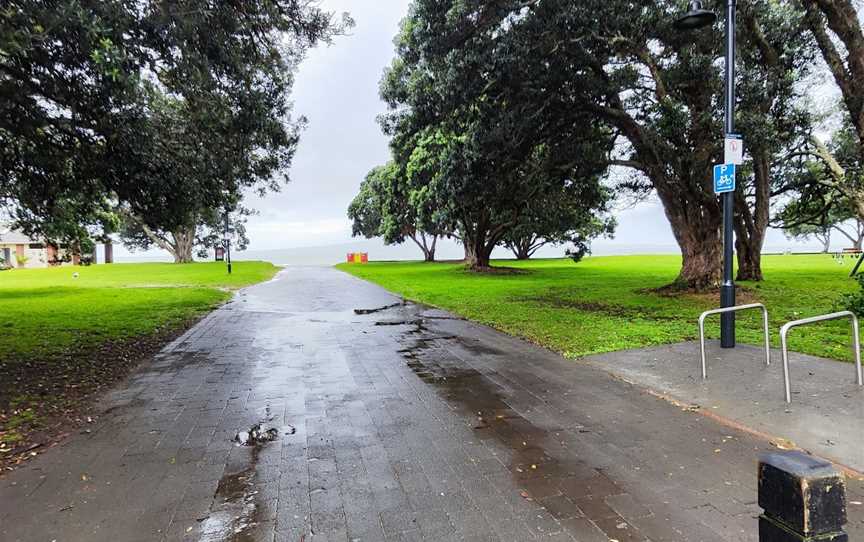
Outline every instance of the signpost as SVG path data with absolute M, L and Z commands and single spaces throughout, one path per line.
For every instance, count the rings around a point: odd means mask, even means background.
M 734 163 L 721 164 L 714 167 L 714 190 L 716 194 L 720 194 L 734 192 L 736 187 L 736 167 Z
M 725 139 L 725 143 L 724 164 L 742 165 L 744 163 L 743 142 L 742 136 L 738 134 L 728 134 Z
M 734 166 L 743 163 L 743 143 L 735 131 L 735 85 L 736 20 L 737 0 L 725 0 L 726 8 L 725 34 L 726 40 L 725 79 L 725 149 L 724 165 L 720 171 L 715 168 L 715 192 L 722 195 L 723 219 L 722 233 L 723 245 L 722 280 L 721 291 L 721 308 L 735 307 L 735 286 L 733 276 L 734 238 L 733 218 L 734 208 L 734 189 L 735 183 Z M 716 19 L 716 14 L 703 8 L 702 0 L 690 0 L 688 12 L 675 21 L 676 28 L 682 31 L 689 31 L 712 26 Z M 735 320 L 734 311 L 721 315 L 721 348 L 731 348 L 735 347 Z

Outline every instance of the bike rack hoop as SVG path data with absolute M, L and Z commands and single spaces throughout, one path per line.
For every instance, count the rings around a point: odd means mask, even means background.
M 702 379 L 707 379 L 707 369 L 705 345 L 705 339 L 704 324 L 705 320 L 708 316 L 754 309 L 761 309 L 763 316 L 763 325 L 765 344 L 766 366 L 770 366 L 770 345 L 769 334 L 768 311 L 764 304 L 760 303 L 749 304 L 725 308 L 715 309 L 703 312 L 699 318 L 700 343 L 701 349 L 701 357 Z
M 855 360 L 858 386 L 864 386 L 864 375 L 862 375 L 862 368 L 859 333 L 859 324 L 857 316 L 850 311 L 842 311 L 825 315 L 817 316 L 789 322 L 782 327 L 780 332 L 784 375 L 785 397 L 787 403 L 791 403 L 791 391 L 787 342 L 787 335 L 790 330 L 795 327 L 831 320 L 850 317 L 852 323 L 853 339 L 852 343 Z

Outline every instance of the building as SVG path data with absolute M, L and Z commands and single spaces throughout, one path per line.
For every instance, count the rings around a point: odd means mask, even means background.
M 17 268 L 43 268 L 51 266 L 68 265 L 76 265 L 80 263 L 80 256 L 76 254 L 70 254 L 68 249 L 49 244 L 43 241 L 33 239 L 21 232 L 0 224 L 0 268 L 6 267 Z

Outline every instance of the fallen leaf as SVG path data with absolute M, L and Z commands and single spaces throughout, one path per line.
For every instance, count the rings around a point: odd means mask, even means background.
M 796 448 L 795 443 L 789 440 L 781 438 L 778 438 L 771 441 L 770 440 L 770 444 L 778 449 L 789 450 Z

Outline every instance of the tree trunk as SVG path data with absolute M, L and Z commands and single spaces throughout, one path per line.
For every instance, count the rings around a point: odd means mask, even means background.
M 701 232 L 688 232 L 683 242 L 679 242 L 682 253 L 682 267 L 674 286 L 684 289 L 706 290 L 718 287 L 721 280 L 722 251 L 721 246 L 717 239 L 712 236 L 701 235 Z
M 816 238 L 822 243 L 823 247 L 822 253 L 827 255 L 830 251 L 831 237 L 831 231 L 830 229 L 821 234 L 816 234 Z
M 704 290 L 719 287 L 721 272 L 721 242 L 720 227 L 722 219 L 722 209 L 711 189 L 712 181 L 710 170 L 713 148 L 707 144 L 686 154 L 688 160 L 682 160 L 673 143 L 668 142 L 647 130 L 629 113 L 619 94 L 606 94 L 613 107 L 600 107 L 598 111 L 619 128 L 634 148 L 636 158 L 626 165 L 637 169 L 647 176 L 656 191 L 682 254 L 682 268 L 671 288 Z M 709 141 L 708 128 L 700 125 L 691 135 L 694 141 Z M 707 110 L 707 104 L 698 103 L 698 107 Z M 601 77 L 607 76 L 598 68 Z
M 753 154 L 755 199 L 752 209 L 741 189 L 735 192 L 736 210 L 734 218 L 734 224 L 736 236 L 735 244 L 738 264 L 737 281 L 763 281 L 763 275 L 761 265 L 761 255 L 770 219 L 770 155 L 764 151 L 754 150 Z
M 419 239 L 416 233 L 410 234 L 407 236 L 422 250 L 424 257 L 424 262 L 429 263 L 435 261 L 435 256 L 437 241 L 437 235 L 432 236 L 431 244 L 429 243 L 425 233 L 421 232 Z
M 855 241 L 854 246 L 857 250 L 862 250 L 862 245 L 864 245 L 864 223 L 861 219 L 857 219 L 856 224 L 857 240 Z
M 761 242 L 757 242 L 750 240 L 743 237 L 736 237 L 736 252 L 738 267 L 736 277 L 736 281 L 763 281 L 763 276 L 761 266 Z
M 435 256 L 437 241 L 437 235 L 433 235 L 431 238 L 431 242 L 429 242 L 425 233 L 421 233 L 422 243 L 422 248 L 424 256 L 424 262 L 429 263 L 435 262 Z
M 516 259 L 522 261 L 529 260 L 531 256 L 530 247 L 530 239 L 521 239 L 516 242 L 508 244 L 508 248 L 514 255 Z
M 690 192 L 687 187 L 694 185 L 683 180 L 659 183 L 655 180 L 658 196 L 663 204 L 664 210 L 682 254 L 682 267 L 678 276 L 672 286 L 677 289 L 705 290 L 718 287 L 721 279 L 722 247 L 720 230 L 722 211 L 718 201 L 712 196 L 706 199 L 697 191 Z
M 495 244 L 487 240 L 485 235 L 466 235 L 462 238 L 465 248 L 465 264 L 472 270 L 484 270 L 490 267 L 491 254 L 494 249 Z
M 196 229 L 193 225 L 170 233 L 173 239 L 171 252 L 174 258 L 174 263 L 190 263 L 194 261 L 193 255 L 193 251 L 195 243 L 195 237 Z

